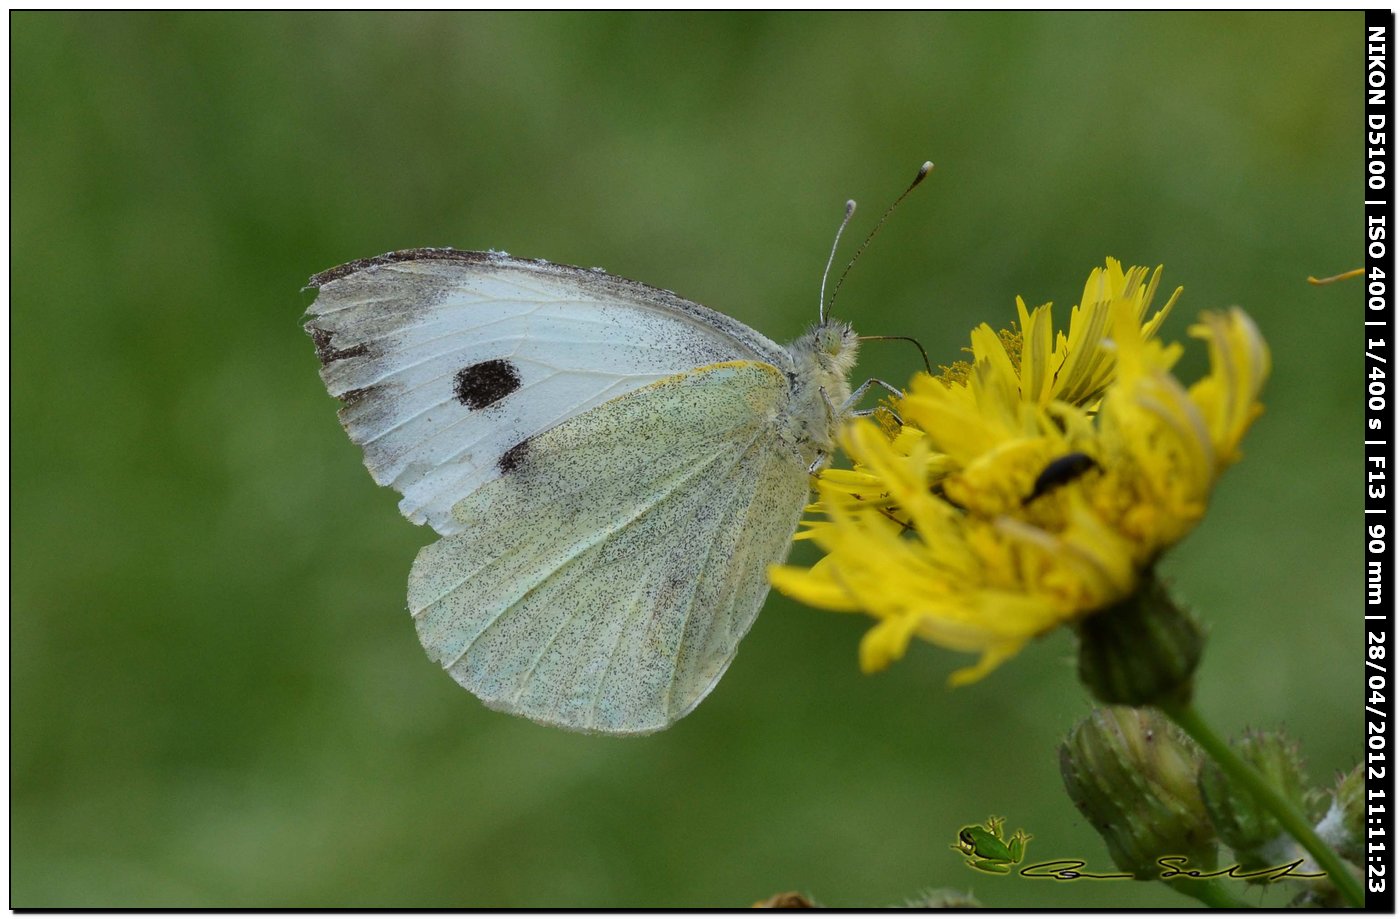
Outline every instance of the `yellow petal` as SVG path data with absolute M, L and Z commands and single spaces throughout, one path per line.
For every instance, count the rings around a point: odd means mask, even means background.
M 837 582 L 813 569 L 787 565 L 771 565 L 768 571 L 770 583 L 781 592 L 810 606 L 837 612 L 861 612 L 861 607 L 855 603 L 849 592 Z

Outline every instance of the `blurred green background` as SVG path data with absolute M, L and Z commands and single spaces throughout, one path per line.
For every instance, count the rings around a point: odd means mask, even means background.
M 1081 856 L 1107 871 L 1105 847 L 1063 795 L 1055 745 L 1090 705 L 1074 678 L 1071 636 L 1054 633 L 974 687 L 950 691 L 945 678 L 969 659 L 921 644 L 887 673 L 866 678 L 855 667 L 864 620 L 810 610 L 773 596 L 727 677 L 698 711 L 665 733 L 634 741 L 568 735 L 487 711 L 424 657 L 404 608 L 408 565 L 431 534 L 404 521 L 342 433 L 299 319 L 312 272 L 391 249 L 431 245 L 497 249 L 607 270 L 675 290 L 786 341 L 814 319 L 820 272 L 846 197 L 863 203 L 850 235 L 858 240 L 926 158 L 939 166 L 850 275 L 836 310 L 866 333 L 917 334 L 939 362 L 954 359 L 975 322 L 1009 323 L 1016 294 L 1067 310 L 1104 256 L 1166 267 L 1165 286 L 1187 288 L 1166 334 L 1179 339 L 1198 310 L 1240 303 L 1258 320 L 1275 353 L 1267 408 L 1201 528 L 1169 558 L 1165 570 L 1211 624 L 1198 702 L 1220 730 L 1283 726 L 1301 739 L 1318 783 L 1355 763 L 1361 751 L 1361 286 L 1303 283 L 1361 263 L 1361 14 L 572 15 L 153 15 L 12 13 L 12 333 L 11 906 L 69 906 L 738 906 L 795 887 L 837 907 L 898 904 L 927 887 L 971 888 L 986 905 L 1192 906 L 1159 884 L 1057 883 L 976 875 L 948 848 L 959 826 L 999 813 L 1033 833 L 1032 858 Z M 917 366 L 912 348 L 869 346 L 860 371 L 904 380 Z M 1181 367 L 1193 379 L 1206 364 L 1194 345 Z

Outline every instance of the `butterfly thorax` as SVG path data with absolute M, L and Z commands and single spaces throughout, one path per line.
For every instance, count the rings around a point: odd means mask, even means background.
M 793 362 L 793 388 L 789 432 L 808 463 L 821 455 L 829 455 L 834 450 L 838 431 L 851 393 L 849 375 L 855 364 L 858 350 L 858 337 L 848 323 L 828 321 L 815 326 L 788 346 Z

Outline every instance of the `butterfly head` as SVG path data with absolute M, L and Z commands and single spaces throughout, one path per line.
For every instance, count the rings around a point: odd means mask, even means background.
M 849 323 L 833 320 L 826 320 L 812 327 L 807 335 L 798 341 L 796 350 L 808 352 L 807 357 L 817 368 L 845 379 L 853 368 L 856 360 L 859 344 L 859 338 Z

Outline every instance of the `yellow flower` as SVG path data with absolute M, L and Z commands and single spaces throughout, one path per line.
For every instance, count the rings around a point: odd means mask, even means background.
M 1038 636 L 1132 596 L 1161 553 L 1188 533 L 1204 513 L 1217 476 L 1239 457 L 1239 441 L 1262 408 L 1256 399 L 1269 370 L 1269 353 L 1255 326 L 1241 310 L 1205 315 L 1189 332 L 1208 344 L 1212 371 L 1187 390 L 1170 372 L 1182 348 L 1156 340 L 1156 332 L 1180 291 L 1147 319 L 1160 275 L 1110 261 L 1092 273 L 1066 332 L 1053 329 L 1049 303 L 1031 312 L 1018 298 L 1019 337 L 982 326 L 972 332 L 972 362 L 947 368 L 941 378 L 919 373 L 895 406 L 903 425 L 857 419 L 845 430 L 842 441 L 856 468 L 828 470 L 818 482 L 818 514 L 802 533 L 826 553 L 813 567 L 775 566 L 770 575 L 778 590 L 819 608 L 866 613 L 878 620 L 860 643 L 861 668 L 876 671 L 902 656 L 914 635 L 950 649 L 981 655 L 976 664 L 952 674 L 954 686 L 977 680 Z

